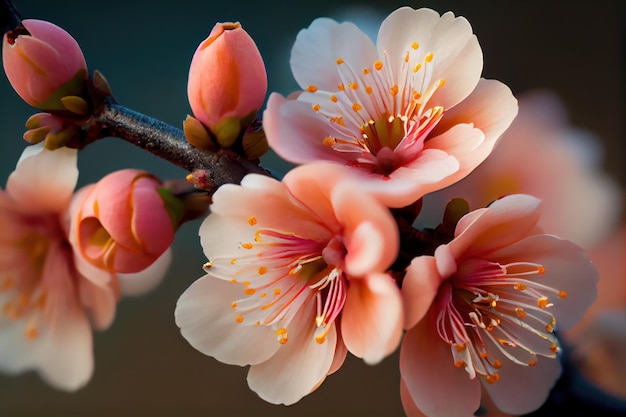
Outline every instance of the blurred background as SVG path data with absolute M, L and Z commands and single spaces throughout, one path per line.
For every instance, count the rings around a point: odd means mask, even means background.
M 289 51 L 298 31 L 320 16 L 353 21 L 374 36 L 379 22 L 397 6 L 430 7 L 442 13 L 450 10 L 469 19 L 484 52 L 484 77 L 502 80 L 518 96 L 537 89 L 548 89 L 563 101 L 571 125 L 593 133 L 603 151 L 599 167 L 623 189 L 626 182 L 624 158 L 624 76 L 626 4 L 618 0 L 551 2 L 532 0 L 499 2 L 451 0 L 429 1 L 361 0 L 294 2 L 268 0 L 263 2 L 241 1 L 208 2 L 187 0 L 146 2 L 113 0 L 98 3 L 75 0 L 13 0 L 23 18 L 40 18 L 61 26 L 80 42 L 91 73 L 97 68 L 108 79 L 118 103 L 179 127 L 190 110 L 186 97 L 187 70 L 196 46 L 205 39 L 216 22 L 239 21 L 255 40 L 266 62 L 270 90 L 287 94 L 297 88 L 289 70 Z M 60 392 L 46 386 L 34 372 L 17 377 L 0 376 L 0 417 L 32 416 L 300 416 L 403 416 L 399 395 L 398 353 L 371 367 L 350 356 L 341 370 L 327 379 L 317 391 L 290 407 L 268 405 L 248 389 L 245 378 L 248 369 L 224 365 L 196 351 L 181 337 L 172 315 L 179 295 L 204 272 L 200 269 L 205 260 L 197 236 L 198 221 L 183 225 L 174 243 L 174 261 L 164 282 L 154 291 L 141 297 L 121 299 L 112 328 L 95 335 L 96 370 L 89 384 L 74 394 Z M 79 156 L 80 185 L 94 182 L 111 171 L 123 168 L 149 169 L 163 180 L 184 177 L 183 171 L 116 138 L 107 138 L 86 148 Z M 0 152 L 4 160 L 0 167 L 0 186 L 4 184 L 24 147 L 24 123 L 35 111 L 18 97 L 3 74 L 0 78 Z M 272 154 L 263 158 L 263 165 L 283 173 L 289 167 Z

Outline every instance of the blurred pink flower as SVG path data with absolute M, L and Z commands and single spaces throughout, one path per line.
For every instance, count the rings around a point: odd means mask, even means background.
M 199 45 L 193 56 L 188 77 L 188 99 L 194 116 L 219 137 L 223 127 L 219 124 L 230 118 L 240 120 L 262 108 L 267 90 L 267 77 L 263 60 L 254 41 L 238 22 L 216 23 L 208 38 Z
M 325 377 L 340 367 L 348 351 L 370 363 L 377 363 L 398 346 L 402 331 L 402 312 L 400 294 L 395 280 L 384 272 L 395 259 L 398 249 L 398 231 L 389 211 L 368 195 L 341 180 L 347 168 L 329 163 L 313 163 L 296 168 L 288 173 L 282 182 L 265 176 L 250 174 L 238 185 L 223 185 L 214 195 L 211 213 L 200 228 L 201 243 L 209 262 L 205 265 L 206 275 L 195 282 L 180 297 L 176 309 L 176 322 L 185 338 L 198 350 L 228 364 L 249 365 L 248 384 L 260 397 L 272 403 L 293 404 L 318 387 Z
M 618 187 L 617 182 L 606 174 L 601 167 L 602 148 L 600 142 L 588 132 L 572 127 L 567 120 L 565 107 L 558 97 L 548 91 L 534 91 L 521 96 L 519 102 L 519 114 L 510 127 L 502 136 L 492 154 L 470 175 L 457 184 L 426 197 L 423 215 L 429 211 L 438 212 L 450 198 L 461 197 L 470 202 L 470 207 L 482 207 L 505 194 L 524 193 L 533 195 L 543 200 L 542 216 L 539 223 L 542 227 L 587 249 L 611 233 L 618 224 L 622 208 L 623 193 Z
M 400 352 L 403 403 L 409 415 L 420 415 L 415 409 L 428 416 L 472 416 L 480 405 L 481 383 L 495 405 L 503 412 L 517 415 L 531 412 L 542 405 L 560 374 L 561 366 L 557 356 L 560 346 L 552 331 L 570 328 L 580 320 L 596 297 L 597 271 L 582 249 L 570 242 L 549 234 L 542 234 L 536 225 L 540 215 L 540 201 L 528 195 L 511 195 L 493 202 L 489 207 L 470 212 L 458 222 L 452 242 L 437 247 L 434 256 L 416 257 L 407 269 L 402 288 L 407 331 Z M 450 392 L 454 392 L 454 401 L 450 401 Z
M 65 216 L 78 176 L 76 164 L 76 150 L 65 148 L 50 151 L 39 145 L 26 148 L 14 171 L 9 177 L 5 191 L 0 190 L 0 299 L 2 308 L 0 316 L 0 371 L 13 374 L 37 370 L 44 380 L 56 388 L 71 391 L 78 389 L 87 383 L 93 373 L 92 327 L 98 330 L 106 329 L 113 320 L 116 302 L 120 294 L 125 292 L 123 280 L 132 278 L 129 293 L 137 293 L 135 281 L 153 280 L 169 261 L 168 255 L 145 271 L 146 275 L 118 276 L 94 268 L 86 274 L 80 269 L 80 259 L 76 258 L 67 238 L 67 220 Z
M 141 271 L 150 265 L 166 251 L 172 243 L 182 215 L 183 205 L 179 203 L 178 211 L 168 202 L 177 200 L 165 198 L 167 191 L 158 178 L 148 172 L 132 169 L 125 169 L 108 174 L 95 184 L 85 187 L 72 204 L 71 217 L 72 231 L 70 239 L 79 252 L 80 256 L 99 268 L 114 273 L 133 273 Z
M 5 33 L 3 39 L 3 65 L 7 76 L 13 88 L 23 100 L 32 106 L 44 110 L 67 110 L 60 99 L 66 96 L 79 96 L 83 93 L 88 75 L 86 62 L 80 47 L 74 38 L 63 29 L 47 21 L 32 19 L 26 19 L 21 22 L 23 27 Z
M 449 12 L 441 16 L 433 10 L 403 7 L 390 14 L 381 25 L 376 45 L 351 22 L 339 23 L 327 18 L 317 19 L 297 36 L 291 55 L 291 66 L 295 79 L 304 91 L 287 98 L 275 93 L 270 96 L 262 121 L 270 146 L 279 155 L 292 163 L 303 163 L 315 160 L 329 160 L 350 166 L 383 202 L 390 207 L 401 207 L 413 203 L 427 193 L 443 188 L 463 178 L 487 157 L 498 139 L 516 115 L 517 103 L 508 87 L 498 81 L 481 79 L 482 51 L 468 21 Z

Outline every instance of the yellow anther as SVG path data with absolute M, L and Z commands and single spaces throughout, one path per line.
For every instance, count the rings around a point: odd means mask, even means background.
M 555 353 L 559 350 L 558 345 L 557 345 L 553 343 L 550 348 L 551 352 Z
M 231 283 L 236 284 L 239 282 L 237 280 L 233 278 L 232 280 L 231 278 Z
M 493 364 L 494 368 L 499 369 L 502 367 L 502 363 L 498 360 L 496 359 Z
M 236 264 L 237 259 L 236 258 L 232 258 L 230 262 L 231 264 L 232 265 Z
M 235 301 L 234 300 L 231 304 L 231 308 L 233 308 L 233 309 L 237 307 L 237 302 Z
M 315 93 L 318 89 L 315 85 L 310 85 L 305 89 L 309 92 Z
M 266 272 L 267 274 L 268 268 L 265 266 L 260 266 L 258 269 L 258 274 L 260 275 L 264 275 Z
M 499 379 L 499 374 L 497 373 L 493 373 L 493 374 L 485 376 L 485 379 L 487 383 L 492 384 L 498 381 Z
M 318 111 L 322 108 L 321 107 L 319 104 L 314 104 L 313 106 L 312 104 L 312 110 L 316 112 L 320 112 Z
M 241 247 L 245 249 L 251 249 L 253 248 L 253 244 L 249 242 L 246 242 L 241 244 Z
M 398 94 L 399 90 L 398 86 L 396 85 L 392 85 L 390 89 L 390 93 L 392 96 L 396 96 Z
M 366 75 L 370 74 L 370 69 L 368 68 L 364 68 L 363 70 L 363 74 Z
M 566 298 L 567 296 L 567 292 L 563 290 L 561 290 L 560 292 L 559 290 L 558 297 L 561 298 Z
M 365 87 L 365 92 L 368 94 L 372 94 L 373 92 L 373 88 L 369 85 Z
M 213 266 L 213 262 L 211 261 L 206 262 L 203 266 L 204 269 L 209 268 Z
M 348 85 L 350 89 L 355 90 L 359 89 L 358 88 L 358 83 L 354 82 L 350 82 Z
M 407 51 L 404 58 L 404 60 L 407 64 L 409 61 L 409 55 L 408 51 Z
M 336 95 L 332 95 L 330 98 L 331 101 L 335 103 L 339 102 L 338 101 L 338 99 Z
M 253 288 L 246 288 L 244 291 L 245 294 L 248 295 L 254 295 L 256 292 L 257 291 Z
M 279 288 L 275 288 L 273 291 L 274 295 L 279 295 L 281 293 L 281 289 Z
M 241 323 L 243 322 L 244 318 L 242 315 L 238 315 L 237 317 L 236 315 L 236 322 L 240 324 Z
M 540 274 L 544 274 L 546 271 L 545 267 L 542 266 L 538 268 L 537 273 Z
M 538 298 L 537 303 L 540 308 L 545 308 L 548 304 L 548 298 L 544 296 L 545 297 L 542 297 Z
M 328 146 L 333 146 L 335 143 L 335 138 L 331 137 L 325 137 L 322 142 L 323 145 Z
M 456 368 L 464 368 L 466 365 L 465 361 L 461 360 L 459 360 L 455 362 L 454 365 Z
M 412 42 L 411 46 L 413 50 L 414 49 L 415 50 L 419 48 L 419 43 L 417 42 Z
M 382 70 L 383 66 L 383 65 L 382 61 L 376 61 L 374 64 L 374 68 L 379 71 Z
M 432 52 L 430 52 L 424 57 L 424 61 L 427 62 L 431 62 L 433 58 L 433 56 L 434 56 Z
M 437 84 L 437 88 L 439 88 L 445 85 L 446 81 L 445 79 L 442 79 L 438 80 Z
M 340 65 L 344 63 L 345 62 L 343 58 L 337 58 L 336 63 L 338 65 Z
M 253 226 L 257 224 L 257 219 L 254 217 L 252 216 L 248 218 L 248 224 L 251 226 Z
M 192 184 L 194 183 L 194 178 L 192 173 L 185 175 L 185 177 L 186 181 Z
M 362 110 L 362 106 L 358 103 L 354 103 L 352 106 L 353 111 L 357 112 L 358 111 Z
M 522 291 L 527 289 L 527 286 L 525 284 L 519 283 L 515 283 L 514 285 L 514 289 L 517 290 Z
M 345 91 L 345 87 L 343 83 L 339 84 L 337 88 L 338 88 L 339 91 Z
M 280 344 L 284 344 L 287 343 L 288 339 L 287 334 L 287 329 L 285 328 L 280 328 L 276 330 L 276 337 Z
M 530 360 L 532 361 L 528 362 L 528 366 L 532 366 L 531 367 L 536 365 L 539 362 L 536 360 Z
M 527 313 L 521 307 L 517 307 L 515 308 L 515 312 L 517 316 L 517 317 L 522 319 L 526 317 L 527 315 Z
M 413 72 L 415 73 L 419 71 L 421 69 L 422 65 L 420 64 L 416 64 L 413 68 Z

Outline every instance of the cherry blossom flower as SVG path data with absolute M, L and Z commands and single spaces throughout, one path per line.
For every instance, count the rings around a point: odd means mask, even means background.
M 427 193 L 443 188 L 463 178 L 488 156 L 499 137 L 510 124 L 517 112 L 517 103 L 509 88 L 499 81 L 482 79 L 482 51 L 468 21 L 449 12 L 441 16 L 433 10 L 403 7 L 390 14 L 381 25 L 376 45 L 351 22 L 338 23 L 328 18 L 319 18 L 298 34 L 291 55 L 291 70 L 302 91 L 287 98 L 275 92 L 270 97 L 262 120 L 271 148 L 284 159 L 297 164 L 317 160 L 327 160 L 350 166 L 382 201 L 390 207 L 401 207 L 412 203 Z
M 14 374 L 37 370 L 44 380 L 56 388 L 71 391 L 81 388 L 87 383 L 93 373 L 92 329 L 101 330 L 108 328 L 114 318 L 116 301 L 125 292 L 123 280 L 129 279 L 129 293 L 139 293 L 137 282 L 146 281 L 154 282 L 156 277 L 162 276 L 169 262 L 169 252 L 141 274 L 117 275 L 92 267 L 87 275 L 79 270 L 79 264 L 87 261 L 76 258 L 67 236 L 69 221 L 66 214 L 78 176 L 76 161 L 76 150 L 65 148 L 50 151 L 41 144 L 27 147 L 7 183 L 5 191 L 0 190 L 0 304 L 0 371 Z
M 533 411 L 546 400 L 550 390 L 560 375 L 559 343 L 553 331 L 568 329 L 579 321 L 596 296 L 597 271 L 583 250 L 571 242 L 541 232 L 537 225 L 540 214 L 540 200 L 527 195 L 511 195 L 496 201 L 488 207 L 471 212 L 462 218 L 457 225 L 454 240 L 435 249 L 434 256 L 416 257 L 407 269 L 402 288 L 407 331 L 400 352 L 403 403 L 409 415 L 420 415 L 415 409 L 428 416 L 471 416 L 480 407 L 481 383 L 495 405 L 503 412 L 518 415 Z M 450 392 L 454 392 L 454 401 L 450 401 Z
M 201 243 L 209 261 L 205 266 L 206 275 L 194 282 L 180 297 L 175 312 L 176 322 L 184 336 L 194 348 L 223 362 L 242 366 L 249 365 L 248 384 L 260 397 L 271 403 L 293 404 L 318 387 L 325 377 L 340 367 L 348 351 L 370 363 L 376 363 L 398 346 L 402 331 L 402 308 L 398 285 L 385 271 L 395 259 L 398 249 L 398 231 L 390 212 L 370 196 L 342 179 L 347 167 L 321 162 L 298 167 L 289 172 L 281 182 L 263 175 L 248 174 L 239 185 L 224 185 L 215 193 L 210 214 L 200 228 Z

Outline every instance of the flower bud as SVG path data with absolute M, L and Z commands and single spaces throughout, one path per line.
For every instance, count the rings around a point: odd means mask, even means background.
M 256 44 L 246 31 L 238 23 L 217 23 L 206 40 L 199 45 L 193 57 L 190 68 L 188 82 L 188 98 L 194 117 L 201 121 L 211 132 L 222 147 L 227 147 L 235 141 L 242 131 L 246 129 L 263 104 L 267 89 L 267 77 L 263 61 Z
M 79 96 L 83 94 L 88 73 L 84 56 L 76 40 L 63 29 L 49 22 L 32 19 L 22 20 L 22 26 L 12 31 L 5 33 L 3 39 L 3 64 L 5 72 L 13 88 L 22 99 L 32 106 L 47 111 L 64 111 L 68 109 L 61 100 L 67 96 Z M 67 103 L 74 104 L 76 100 L 71 100 Z
M 171 194 L 156 177 L 147 172 L 131 169 L 126 169 L 109 174 L 93 185 L 87 187 L 80 192 L 70 211 L 71 220 L 72 240 L 80 254 L 92 264 L 100 268 L 117 273 L 133 273 L 141 271 L 148 267 L 168 249 L 181 222 L 184 210 L 183 203 Z

